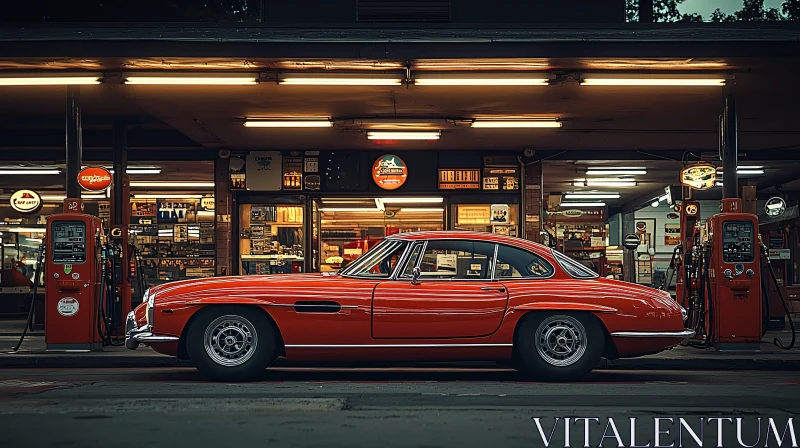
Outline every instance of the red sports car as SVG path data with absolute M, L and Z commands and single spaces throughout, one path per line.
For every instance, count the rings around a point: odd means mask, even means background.
M 256 380 L 277 357 L 303 362 L 442 361 L 488 360 L 512 364 L 544 380 L 577 380 L 592 370 L 602 357 L 614 359 L 658 352 L 676 345 L 694 333 L 684 327 L 685 311 L 665 292 L 638 285 L 602 278 L 559 252 L 527 240 L 485 233 L 449 231 L 397 234 L 386 238 L 340 272 L 238 277 L 220 277 L 174 282 L 150 288 L 143 304 L 127 316 L 126 346 L 133 350 L 142 342 L 158 352 L 191 360 L 200 371 L 219 381 Z

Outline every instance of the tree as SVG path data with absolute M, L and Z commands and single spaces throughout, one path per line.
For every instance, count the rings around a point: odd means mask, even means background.
M 782 5 L 782 11 L 785 16 L 787 20 L 796 21 L 800 20 L 800 0 L 785 0 Z
M 688 15 L 680 14 L 678 6 L 686 0 L 653 0 L 653 22 L 673 22 L 682 21 Z M 639 0 L 626 0 L 626 20 L 629 22 L 638 22 L 639 12 Z M 699 16 L 702 20 L 702 16 L 696 15 L 691 15 L 691 17 Z M 696 21 L 694 20 L 684 20 L 687 21 Z
M 736 20 L 736 18 L 723 12 L 718 8 L 711 13 L 710 21 L 716 23 L 728 22 L 732 22 Z

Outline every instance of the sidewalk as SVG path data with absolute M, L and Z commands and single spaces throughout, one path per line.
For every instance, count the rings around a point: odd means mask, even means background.
M 29 332 L 19 352 L 12 352 L 11 348 L 16 345 L 25 321 L 14 321 L 0 321 L 0 368 L 29 368 L 33 367 L 52 368 L 174 367 L 192 365 L 190 361 L 180 361 L 175 358 L 159 354 L 148 347 L 141 346 L 135 351 L 128 350 L 123 347 L 104 347 L 102 351 L 85 353 L 46 352 L 43 332 Z M 774 337 L 780 337 L 787 345 L 791 339 L 791 332 L 769 333 L 762 339 L 770 343 L 763 343 L 760 352 L 722 352 L 685 347 L 677 347 L 658 354 L 635 358 L 610 361 L 603 359 L 597 368 L 625 370 L 766 370 L 771 371 L 800 370 L 800 338 L 795 349 L 785 351 L 773 346 L 771 342 Z

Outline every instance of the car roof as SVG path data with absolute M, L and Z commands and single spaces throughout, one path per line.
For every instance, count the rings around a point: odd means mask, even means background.
M 397 239 L 409 241 L 428 240 L 458 239 L 473 240 L 505 244 L 517 247 L 523 247 L 540 251 L 548 251 L 548 247 L 532 241 L 519 238 L 485 232 L 465 231 L 457 231 L 431 231 L 411 232 L 394 234 L 386 237 L 390 239 Z

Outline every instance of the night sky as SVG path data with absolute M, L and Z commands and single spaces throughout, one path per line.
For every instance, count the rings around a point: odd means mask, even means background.
M 742 9 L 743 0 L 687 0 L 680 5 L 680 12 L 685 13 L 698 13 L 707 18 L 717 8 L 729 14 Z M 780 8 L 783 0 L 765 0 L 765 8 L 775 7 Z

